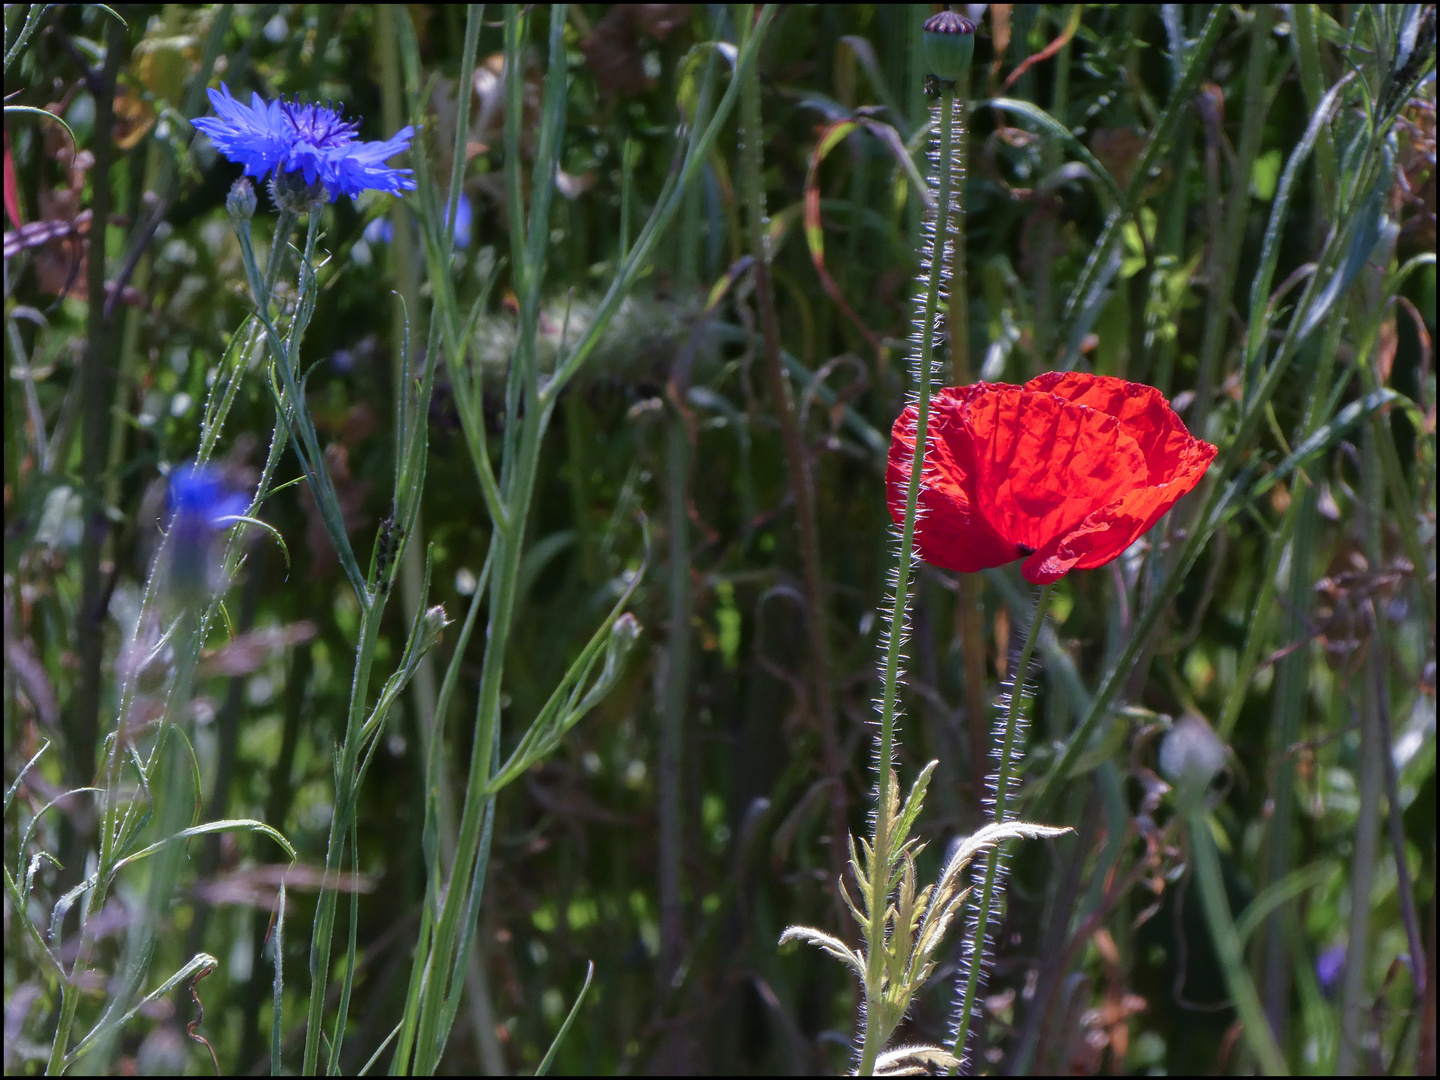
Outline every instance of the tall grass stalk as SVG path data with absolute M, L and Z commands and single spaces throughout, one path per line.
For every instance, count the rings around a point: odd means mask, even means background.
M 830 782 L 829 794 L 832 873 L 842 875 L 845 861 L 846 797 L 842 774 L 844 770 L 831 683 L 831 666 L 826 598 L 823 585 L 815 490 L 810 457 L 781 355 L 781 337 L 770 270 L 770 254 L 765 233 L 767 218 L 762 176 L 763 136 L 758 73 L 752 71 L 742 91 L 742 178 L 746 208 L 746 237 L 755 277 L 755 291 L 768 387 L 780 424 L 790 490 L 795 503 L 796 531 L 800 547 L 814 708 L 819 729 L 823 773 Z M 741 7 L 742 26 L 748 29 L 753 20 L 752 6 Z
M 1239 1015 L 1244 1038 L 1267 1075 L 1278 1076 L 1293 1075 L 1276 1041 L 1245 963 L 1241 945 L 1226 897 L 1222 869 L 1208 817 L 1202 806 L 1191 806 L 1187 811 L 1186 821 L 1194 863 L 1194 877 L 1200 893 L 1203 910 L 1231 998 Z
M 713 65 L 702 89 L 698 115 L 690 118 L 678 167 L 671 171 L 651 216 L 628 251 L 584 333 L 558 357 L 554 372 L 545 378 L 535 358 L 549 242 L 549 208 L 554 189 L 568 91 L 564 5 L 551 7 L 548 60 L 528 208 L 525 204 L 519 142 L 523 113 L 524 52 L 531 13 L 511 4 L 505 13 L 506 185 L 511 236 L 511 273 L 521 323 L 505 389 L 507 419 L 499 477 L 492 470 L 480 402 L 478 365 L 471 367 L 468 328 L 479 308 L 463 318 L 447 279 L 440 215 L 426 212 L 427 259 L 436 289 L 435 318 L 471 454 L 492 519 L 486 646 L 481 668 L 472 755 L 453 866 L 445 885 L 432 864 L 421 935 L 412 966 L 411 989 L 391 1071 L 430 1074 L 439 1065 L 457 1009 L 483 887 L 494 795 L 552 747 L 590 705 L 634 637 L 634 621 L 617 621 L 640 576 L 634 574 L 619 602 L 586 645 L 505 766 L 496 768 L 492 757 L 499 734 L 501 690 L 516 605 L 527 518 L 536 482 L 542 441 L 561 390 L 576 375 L 626 296 L 633 290 L 730 115 L 775 12 L 767 5 L 737 56 L 729 88 L 712 109 Z M 414 98 L 418 103 L 418 50 L 407 20 L 401 36 L 402 58 Z M 459 183 L 451 183 L 451 201 L 458 197 Z M 604 673 L 593 670 L 604 659 Z

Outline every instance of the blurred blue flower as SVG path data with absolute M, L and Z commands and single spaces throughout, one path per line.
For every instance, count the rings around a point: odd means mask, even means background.
M 1316 977 L 1322 991 L 1326 997 L 1331 997 L 1337 988 L 1344 969 L 1347 951 L 1345 944 L 1338 944 L 1321 952 L 1316 960 L 1315 967 Z
M 462 192 L 459 196 L 453 233 L 455 248 L 460 249 L 468 248 L 472 239 L 473 208 L 470 199 Z M 364 230 L 363 239 L 371 245 L 392 242 L 394 233 L 393 224 L 388 216 L 383 215 L 372 220 Z M 447 202 L 445 219 L 448 224 L 449 218 Z
M 342 193 L 355 197 L 367 189 L 397 194 L 416 188 L 410 170 L 389 168 L 384 161 L 408 149 L 415 130 L 408 125 L 389 140 L 367 143 L 356 138 L 359 122 L 343 120 L 334 110 L 312 103 L 266 102 L 255 92 L 249 107 L 236 100 L 222 82 L 220 90 L 207 91 L 217 116 L 196 119 L 193 125 L 210 136 L 222 156 L 244 165 L 244 173 L 261 179 L 273 170 L 278 174 L 299 172 L 308 185 L 323 184 L 332 202 Z
M 247 510 L 249 500 L 227 486 L 220 471 L 212 466 L 189 464 L 176 467 L 169 476 L 168 501 L 171 512 L 169 534 L 171 566 L 171 586 L 183 603 L 201 602 L 212 590 L 212 570 L 215 538 Z
M 458 199 L 454 227 L 454 243 L 457 248 L 464 249 L 470 245 L 472 237 L 473 208 L 469 199 L 462 191 Z M 448 205 L 447 203 L 446 223 L 449 224 Z

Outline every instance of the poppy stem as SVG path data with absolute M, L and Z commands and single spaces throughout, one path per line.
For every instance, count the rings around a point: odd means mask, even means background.
M 1003 726 L 997 733 L 999 737 L 997 770 L 993 775 L 993 822 L 1002 823 L 1009 819 L 1008 797 L 1016 769 L 1016 745 L 1024 723 L 1024 701 L 1030 664 L 1054 590 L 1053 582 L 1042 587 L 1016 664 Z M 998 844 L 987 854 L 984 877 L 974 911 L 971 938 L 971 947 L 960 1005 L 956 1018 L 954 1055 L 965 1062 L 971 1020 L 978 991 L 991 912 L 1002 886 L 1004 845 Z
M 955 85 L 944 83 L 939 103 L 938 180 L 934 233 L 929 243 L 929 270 L 924 307 L 918 322 L 919 341 L 916 356 L 917 409 L 914 446 L 897 564 L 895 594 L 891 613 L 885 660 L 877 767 L 877 800 L 872 848 L 874 856 L 869 877 L 869 924 L 866 928 L 865 1020 L 858 1071 L 860 1076 L 873 1074 L 875 1062 L 891 1030 L 885 1030 L 887 1010 L 882 1005 L 885 982 L 885 941 L 886 913 L 895 860 L 892 841 L 895 827 L 891 794 L 894 736 L 900 665 L 914 548 L 915 521 L 926 450 L 935 339 L 944 333 L 944 322 L 937 323 L 938 298 L 945 267 L 952 193 L 952 151 Z

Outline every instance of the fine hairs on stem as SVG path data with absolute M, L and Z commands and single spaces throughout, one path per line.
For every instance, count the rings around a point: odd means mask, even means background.
M 935 347 L 945 342 L 948 330 L 940 302 L 953 275 L 959 208 L 952 198 L 963 112 L 953 82 L 942 81 L 932 110 L 930 170 L 938 195 L 923 224 L 920 281 L 912 340 L 913 407 L 916 415 L 914 453 L 909 463 L 904 516 L 899 533 L 888 622 L 882 638 L 882 682 L 876 752 L 876 799 L 869 839 L 850 840 L 850 869 L 858 889 L 858 904 L 842 877 L 838 888 L 862 931 L 863 945 L 853 950 L 837 937 L 812 927 L 791 926 L 780 941 L 806 940 L 846 963 L 862 981 L 864 993 L 856 1066 L 859 1076 L 960 1068 L 957 1054 L 940 1046 L 916 1045 L 888 1051 L 884 1048 L 935 967 L 935 955 L 947 929 L 973 890 L 962 888 L 964 873 L 973 860 L 989 852 L 981 910 L 987 911 L 998 895 L 998 847 L 1010 838 L 1054 836 L 1069 831 L 1008 820 L 1004 808 L 1011 779 L 1021 694 L 1010 702 L 998 749 L 999 766 L 994 781 L 996 819 L 960 844 L 933 886 L 918 887 L 916 858 L 926 845 L 910 837 L 937 761 L 922 769 L 902 803 L 893 761 L 904 643 L 908 635 L 908 603 L 932 386 L 940 370 Z M 974 921 L 968 955 L 973 955 L 986 932 L 984 916 Z M 1015 671 L 1022 687 L 1034 641 L 1033 631 Z M 971 963 L 962 1013 L 967 1018 L 974 991 L 976 963 Z M 1051 590 L 1043 590 L 1034 626 L 1038 626 Z M 963 1048 L 968 1023 L 961 1026 L 958 1047 Z
M 1030 663 L 1053 592 L 1053 585 L 1045 585 L 1039 593 L 1020 654 L 1012 669 L 1012 680 L 997 701 L 998 710 L 991 754 L 997 767 L 986 778 L 987 802 L 995 826 L 1007 822 L 1012 816 L 1008 804 L 1018 781 L 1019 746 L 1026 726 L 1024 699 L 1034 695 L 1028 680 Z M 960 994 L 953 1023 L 952 1042 L 955 1055 L 963 1062 L 969 1061 L 972 1022 L 988 973 L 991 919 L 998 920 L 1006 873 L 1004 846 L 996 845 L 987 856 L 979 894 L 968 914 L 958 985 Z

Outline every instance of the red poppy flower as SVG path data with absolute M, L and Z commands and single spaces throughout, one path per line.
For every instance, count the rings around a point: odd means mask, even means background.
M 920 557 L 935 565 L 967 573 L 1027 557 L 1021 573 L 1034 584 L 1053 582 L 1073 569 L 1091 569 L 1111 562 L 1201 480 L 1217 448 L 1192 436 L 1158 389 L 1114 378 L 1080 373 L 1050 372 L 1020 386 L 988 382 L 941 390 L 932 399 L 915 537 Z M 910 405 L 894 423 L 887 473 L 889 505 L 896 523 L 903 521 L 915 436 L 916 406 Z

